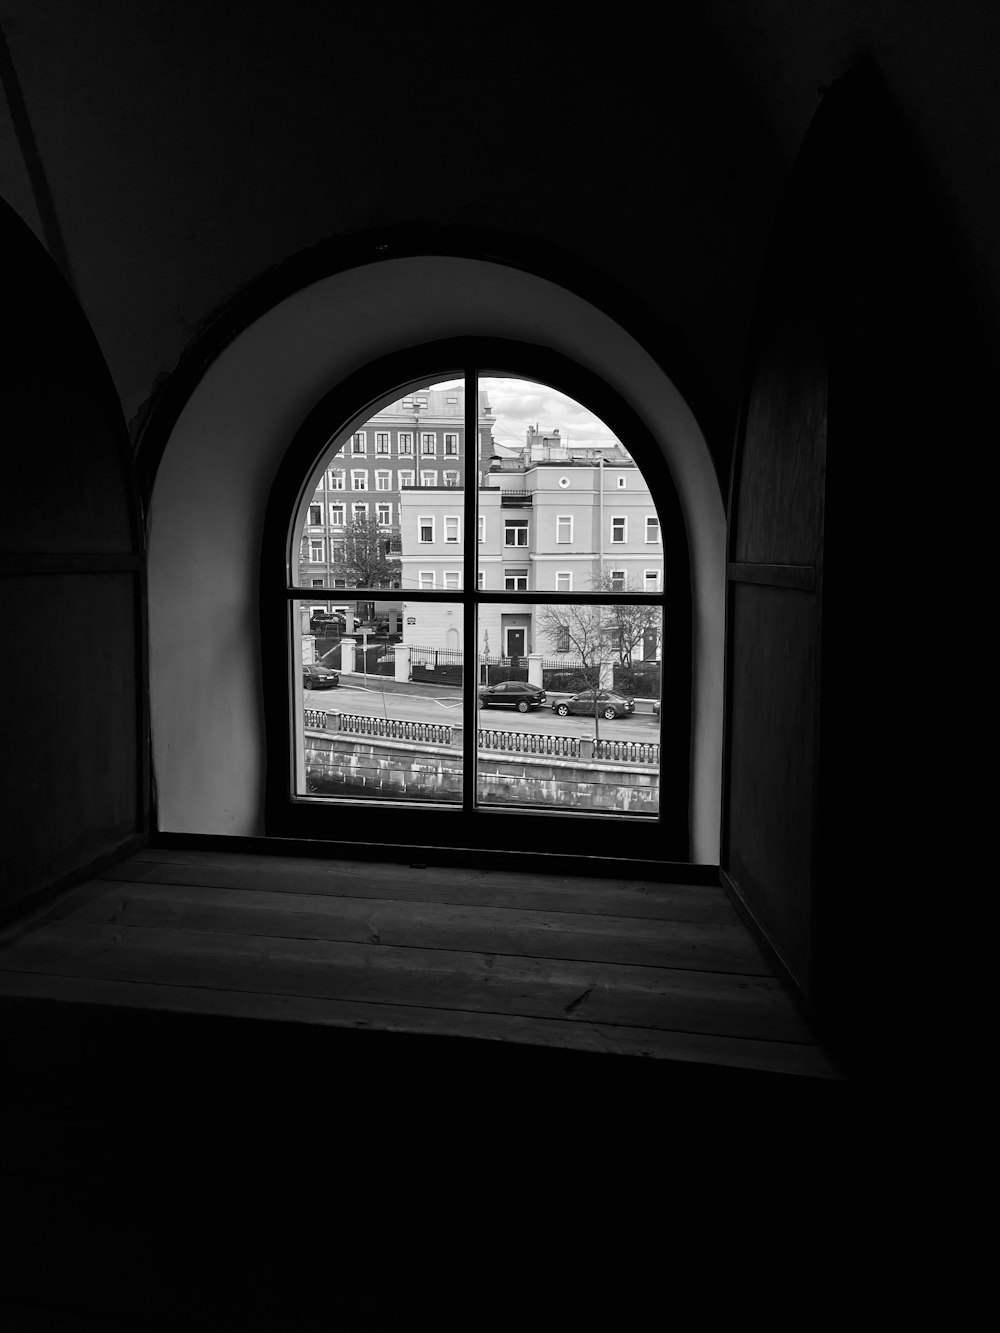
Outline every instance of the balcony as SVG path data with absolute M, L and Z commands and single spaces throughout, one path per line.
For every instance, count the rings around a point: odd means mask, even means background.
M 514 507 L 518 508 L 531 507 L 532 503 L 532 492 L 528 490 L 501 489 L 501 507 Z

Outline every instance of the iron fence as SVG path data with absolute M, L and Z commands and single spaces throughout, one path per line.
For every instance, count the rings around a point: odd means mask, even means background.
M 400 720 L 317 710 L 304 710 L 305 728 L 376 739 L 410 741 L 451 746 L 455 743 L 455 729 L 451 725 Z

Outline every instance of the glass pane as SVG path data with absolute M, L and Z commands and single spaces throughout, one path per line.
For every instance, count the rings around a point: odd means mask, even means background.
M 492 591 L 628 592 L 657 593 L 661 590 L 663 567 L 659 518 L 646 482 L 623 442 L 586 408 L 560 392 L 540 384 L 518 379 L 487 377 L 480 379 L 480 468 L 478 536 L 478 580 L 480 589 Z
M 294 586 L 319 587 L 335 592 L 353 589 L 383 589 L 421 586 L 420 574 L 427 571 L 419 558 L 430 550 L 416 530 L 420 517 L 435 516 L 433 543 L 439 568 L 436 586 L 445 588 L 443 558 L 455 556 L 461 535 L 467 450 L 465 436 L 465 387 L 461 379 L 412 388 L 330 441 L 327 451 L 305 490 L 295 522 L 291 570 Z M 409 531 L 411 548 L 404 553 L 403 535 Z
M 659 802 L 662 613 L 659 607 L 625 604 L 556 605 L 543 603 L 480 606 L 477 631 L 479 718 L 477 737 L 477 799 L 481 804 L 588 810 L 594 813 L 657 814 Z
M 329 595 L 291 603 L 293 656 L 292 695 L 295 743 L 295 795 L 460 804 L 462 800 L 462 612 L 459 604 L 409 604 L 400 600 L 341 600 Z

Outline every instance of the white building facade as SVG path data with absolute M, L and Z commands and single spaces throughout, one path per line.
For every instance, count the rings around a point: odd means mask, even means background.
M 520 460 L 496 460 L 478 488 L 477 571 L 479 589 L 491 591 L 586 593 L 601 591 L 660 592 L 663 578 L 662 542 L 658 515 L 639 469 L 623 449 L 572 451 L 557 443 L 532 444 L 531 438 Z M 462 589 L 467 517 L 455 491 L 423 487 L 401 493 L 399 512 L 403 588 Z M 480 605 L 476 650 L 487 655 L 519 657 L 538 652 L 548 658 L 570 650 L 541 624 L 538 605 Z M 404 640 L 433 648 L 462 648 L 460 607 L 404 605 Z

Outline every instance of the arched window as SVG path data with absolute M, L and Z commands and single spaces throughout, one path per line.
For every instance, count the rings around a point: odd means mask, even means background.
M 268 749 L 266 817 L 268 834 L 455 848 L 528 846 L 687 861 L 691 641 L 690 571 L 680 506 L 661 454 L 637 414 L 595 375 L 546 349 L 482 338 L 426 345 L 379 361 L 337 387 L 311 413 L 288 450 L 269 500 L 263 555 L 261 605 Z M 330 482 L 344 472 L 350 495 Z M 376 444 L 366 455 L 356 452 L 361 439 Z

